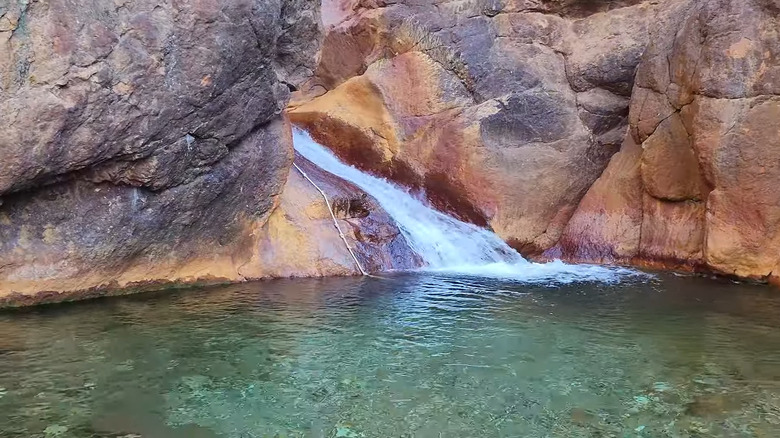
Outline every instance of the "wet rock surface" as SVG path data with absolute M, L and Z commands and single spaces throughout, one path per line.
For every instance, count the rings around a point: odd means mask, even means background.
M 321 57 L 314 77 L 302 87 L 290 110 L 291 119 L 311 132 L 314 138 L 335 150 L 343 159 L 368 171 L 424 191 L 433 205 L 462 219 L 492 229 L 524 254 L 537 254 L 555 244 L 577 204 L 619 148 L 628 125 L 628 109 L 635 70 L 648 43 L 651 26 L 665 18 L 674 2 L 579 2 L 418 2 L 386 3 L 323 2 L 323 19 L 326 29 Z
M 288 0 L 90 2 L 15 2 L 0 9 L 0 305 L 37 303 L 194 282 L 225 282 L 278 276 L 352 274 L 357 271 L 315 189 L 294 170 L 290 127 L 281 114 L 294 91 L 288 117 L 350 164 L 423 193 L 436 208 L 492 230 L 528 257 L 707 271 L 780 283 L 780 197 L 777 193 L 780 107 L 780 7 L 775 0 L 564 0 L 444 2 L 324 1 Z M 348 240 L 370 271 L 415 267 L 420 262 L 378 204 L 360 190 L 301 161 L 327 190 Z
M 634 264 L 663 268 L 710 271 L 763 280 L 777 280 L 778 197 L 773 187 L 778 178 L 775 153 L 780 136 L 776 129 L 780 60 L 778 53 L 778 5 L 766 0 L 670 0 L 659 2 L 618 2 L 538 1 L 442 3 L 324 2 L 323 11 L 327 28 L 321 60 L 314 77 L 294 100 L 290 118 L 311 131 L 313 136 L 359 167 L 424 191 L 432 204 L 465 220 L 489 227 L 526 256 L 588 262 Z
M 322 170 L 296 153 L 295 162 L 306 177 L 296 168 L 292 169 L 281 196 L 279 205 L 271 215 L 266 225 L 259 232 L 258 252 L 256 257 L 241 270 L 242 275 L 253 278 L 287 277 L 292 276 L 357 275 L 361 273 L 346 245 L 351 248 L 363 269 L 370 273 L 393 270 L 413 269 L 422 265 L 422 260 L 410 247 L 394 222 L 375 200 L 353 184 Z M 342 240 L 326 203 L 319 190 L 323 191 L 327 197 L 346 240 Z

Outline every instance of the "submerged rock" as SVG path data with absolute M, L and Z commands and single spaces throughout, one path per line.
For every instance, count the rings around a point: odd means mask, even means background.
M 708 417 L 712 416 L 716 417 L 724 415 L 731 411 L 739 410 L 742 406 L 742 401 L 737 394 L 705 394 L 697 397 L 691 402 L 686 405 L 686 414 L 696 417 Z
M 67 432 L 68 432 L 69 428 L 65 426 L 54 424 L 56 425 L 51 425 L 46 427 L 43 432 L 45 437 L 50 438 L 62 436 Z

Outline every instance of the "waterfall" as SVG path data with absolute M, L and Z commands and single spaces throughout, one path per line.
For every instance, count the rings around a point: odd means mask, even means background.
M 383 179 L 372 176 L 342 162 L 327 148 L 317 143 L 303 130 L 294 129 L 293 136 L 295 149 L 299 154 L 324 170 L 354 184 L 373 197 L 393 219 L 413 250 L 421 256 L 428 270 L 451 272 L 474 275 L 529 279 L 553 278 L 558 281 L 581 279 L 610 279 L 616 272 L 629 270 L 610 269 L 593 266 L 576 266 L 555 262 L 543 264 L 529 262 L 491 231 L 458 220 L 432 208 L 406 191 Z

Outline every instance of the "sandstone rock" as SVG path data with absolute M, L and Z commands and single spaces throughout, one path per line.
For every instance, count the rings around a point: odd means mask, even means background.
M 278 201 L 292 158 L 290 127 L 279 119 L 292 87 L 312 75 L 320 34 L 318 5 L 310 0 L 256 1 L 157 1 L 75 2 L 12 2 L 0 8 L 0 198 L 0 301 L 22 303 L 103 294 L 105 289 L 179 282 L 242 280 L 241 267 L 255 256 L 258 233 Z
M 241 269 L 240 274 L 249 278 L 286 277 L 295 276 L 353 275 L 361 274 L 333 223 L 333 219 L 319 191 L 295 169 L 292 169 L 280 199 L 280 204 L 271 215 L 267 223 L 259 232 L 258 250 L 254 258 Z M 327 195 L 336 213 L 342 230 L 364 269 L 370 272 L 410 269 L 421 266 L 422 261 L 411 249 L 393 221 L 376 202 L 355 186 L 323 171 L 298 155 L 295 160 L 298 165 Z
M 594 14 L 586 19 L 574 21 L 571 30 L 574 35 L 567 41 L 567 74 L 574 90 L 580 92 L 598 87 L 616 94 L 627 97 L 631 95 L 636 68 L 648 42 L 647 36 L 653 23 L 648 18 L 655 17 L 655 10 L 652 4 L 635 2 L 637 6 L 620 8 L 607 13 Z
M 628 97 L 632 89 L 634 72 L 658 14 L 670 1 L 661 3 L 632 1 L 600 2 L 565 1 L 437 3 L 433 2 L 371 3 L 326 1 L 322 7 L 331 13 L 317 74 L 303 89 L 289 116 L 346 161 L 424 193 L 435 207 L 478 225 L 489 227 L 525 254 L 537 254 L 555 244 L 581 198 L 622 143 L 628 121 Z
M 362 76 L 353 78 L 321 97 L 292 109 L 289 113 L 292 120 L 307 129 L 320 143 L 328 145 L 344 160 L 361 168 L 401 182 L 413 188 L 432 192 L 431 200 L 434 204 L 463 218 L 484 224 L 485 220 L 469 201 L 472 193 L 480 193 L 482 176 L 474 173 L 468 185 L 452 177 L 453 166 L 461 165 L 459 153 L 469 154 L 470 143 L 458 140 L 463 137 L 460 125 L 469 121 L 459 115 L 461 106 L 471 99 L 460 81 L 449 76 L 443 68 L 426 55 L 419 52 L 410 52 L 385 62 L 373 64 Z M 465 173 L 471 171 L 467 167 L 461 171 Z
M 725 132 L 718 143 L 710 144 L 714 147 L 710 152 L 714 189 L 707 199 L 706 260 L 711 267 L 719 271 L 746 277 L 762 278 L 780 272 L 780 255 L 777 250 L 780 239 L 780 195 L 776 189 L 780 171 L 776 164 L 780 158 L 780 129 L 777 125 L 780 115 L 780 98 L 776 96 L 751 99 L 740 102 L 729 101 L 726 106 L 739 105 L 738 121 L 721 127 Z
M 0 212 L 0 265 L 2 300 L 9 304 L 62 299 L 56 293 L 67 292 L 76 297 L 92 289 L 98 294 L 98 289 L 118 289 L 158 282 L 229 281 L 243 279 L 237 269 L 253 256 L 256 239 L 252 237 L 266 219 L 281 191 L 291 158 L 289 128 L 279 120 L 254 132 L 235 147 L 205 175 L 185 184 L 159 191 L 77 179 L 7 196 Z
M 287 0 L 280 2 L 160 2 L 153 0 L 100 5 L 80 1 L 66 8 L 58 4 L 23 2 L 3 12 L 0 60 L 0 120 L 2 124 L 0 182 L 0 306 L 55 301 L 195 282 L 226 282 L 280 276 L 349 275 L 358 272 L 315 188 L 290 169 L 293 158 L 290 124 L 279 119 L 291 90 L 312 76 L 320 34 L 317 3 L 307 0 Z M 411 268 L 421 263 L 385 212 L 361 191 L 308 164 L 302 164 L 335 199 L 343 229 L 361 262 L 370 271 Z
M 372 17 L 368 17 L 353 24 L 349 23 L 333 29 L 325 35 L 315 78 L 308 87 L 317 86 L 316 92 L 321 93 L 334 88 L 350 78 L 362 74 L 368 66 L 369 61 L 376 57 L 372 54 L 377 48 L 380 37 L 379 30 L 379 23 Z M 324 5 L 331 4 L 337 2 L 323 2 Z
M 707 189 L 705 184 L 700 174 L 698 161 L 689 141 L 689 135 L 679 114 L 675 113 L 662 122 L 658 127 L 653 135 L 644 142 L 641 160 L 641 173 L 644 186 L 649 195 L 660 200 L 673 201 L 700 200 Z
M 680 202 L 669 202 L 657 199 L 645 192 L 642 205 L 643 218 L 641 226 L 641 235 L 638 258 L 635 263 L 664 268 L 679 269 L 693 269 L 701 267 L 703 260 L 704 219 L 705 207 L 703 202 L 692 200 Z
M 619 152 L 614 155 L 606 169 L 584 196 L 576 211 L 569 221 L 559 241 L 551 248 L 545 251 L 542 257 L 549 259 L 562 258 L 569 261 L 578 262 L 630 264 L 639 251 L 641 235 L 643 191 L 640 172 L 641 147 L 628 137 Z
M 287 179 L 271 172 L 254 172 L 267 168 L 287 172 L 290 156 L 276 154 L 275 145 L 290 141 L 289 124 L 277 121 L 253 134 L 217 165 L 208 178 L 198 178 L 192 183 L 157 192 L 82 181 L 54 185 L 38 190 L 32 199 L 22 194 L 10 196 L 0 215 L 0 249 L 3 279 L 0 306 L 31 304 L 130 292 L 192 282 L 208 283 L 295 276 L 354 275 L 360 273 L 339 235 L 320 193 L 293 168 Z M 296 162 L 329 196 L 349 243 L 366 271 L 375 272 L 420 267 L 422 260 L 411 249 L 392 220 L 375 201 L 359 189 L 298 157 Z M 257 193 L 273 188 L 273 196 L 258 198 Z
M 246 0 L 223 5 L 216 1 L 172 3 L 149 0 L 122 4 L 82 2 L 71 4 L 28 2 L 13 4 L 23 25 L 4 35 L 0 60 L 2 91 L 0 103 L 0 123 L 4 127 L 0 148 L 4 157 L 0 170 L 0 195 L 46 184 L 92 166 L 111 167 L 109 173 L 119 175 L 118 181 L 158 190 L 191 181 L 224 156 L 227 148 L 240 142 L 251 130 L 275 117 L 285 105 L 287 90 L 279 81 L 295 80 L 288 70 L 307 69 L 305 64 L 289 64 L 287 41 L 290 33 L 302 38 L 317 30 L 313 5 L 272 2 L 261 8 Z M 148 168 L 169 160 L 192 160 L 188 165 L 155 172 Z M 308 46 L 296 53 L 314 55 Z
M 608 91 L 597 88 L 576 94 L 579 107 L 579 115 L 586 127 L 595 134 L 600 135 L 612 131 L 616 128 L 620 128 L 621 142 L 625 130 L 626 120 L 628 113 L 629 100 L 625 97 L 616 95 Z
M 289 126 L 278 116 L 296 89 L 289 117 L 351 164 L 418 190 L 436 207 L 494 231 L 528 256 L 706 270 L 780 282 L 780 198 L 776 191 L 780 110 L 780 43 L 777 0 L 523 0 L 467 2 L 328 0 L 322 5 L 325 34 L 320 34 L 318 5 L 311 0 L 215 1 L 122 0 L 101 4 L 77 0 L 68 4 L 17 1 L 0 12 L 0 305 L 57 300 L 103 294 L 108 289 L 157 287 L 162 283 L 237 281 L 275 276 L 353 274 L 356 266 L 334 229 L 318 192 L 289 167 L 293 159 Z M 358 189 L 301 161 L 301 165 L 333 196 L 339 220 L 362 262 L 371 270 L 414 268 L 420 262 L 378 205 Z
M 776 165 L 780 143 L 777 121 L 780 117 L 780 98 L 778 76 L 780 65 L 776 5 L 767 1 L 706 0 L 678 5 L 654 34 L 638 70 L 629 116 L 633 140 L 642 142 L 641 152 L 628 140 L 600 180 L 592 187 L 577 210 L 557 246 L 547 256 L 599 261 L 615 247 L 628 248 L 613 261 L 708 270 L 749 278 L 773 280 L 780 270 L 780 257 L 777 250 L 780 237 L 780 195 L 775 187 L 780 175 Z M 615 198 L 613 191 L 621 179 L 639 183 L 641 196 L 621 196 L 613 209 L 603 209 L 606 200 Z M 631 233 L 620 232 L 626 212 L 632 212 Z M 596 216 L 602 225 L 588 228 L 583 225 L 593 223 Z M 637 166 L 642 179 L 637 182 Z M 642 237 L 637 245 L 637 229 Z M 580 250 L 580 243 L 590 250 Z
M 507 3 L 506 10 L 518 11 L 527 10 L 540 10 L 551 13 L 574 17 L 581 17 L 637 4 L 642 0 L 535 0 L 512 0 Z
M 652 135 L 660 124 L 674 114 L 676 110 L 669 102 L 667 98 L 664 94 L 647 89 L 637 85 L 631 98 L 631 103 L 629 115 L 630 132 L 636 142 L 640 144 L 646 140 Z

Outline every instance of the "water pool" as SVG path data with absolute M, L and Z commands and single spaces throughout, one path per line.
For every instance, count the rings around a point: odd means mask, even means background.
M 173 291 L 0 312 L 0 437 L 435 437 L 780 437 L 780 294 L 774 289 L 706 279 L 669 276 L 628 277 L 619 282 L 576 282 L 568 284 L 539 284 L 430 273 L 389 275 L 384 278 L 345 278 L 278 280 L 224 287 Z

